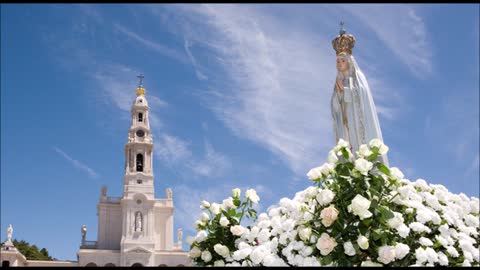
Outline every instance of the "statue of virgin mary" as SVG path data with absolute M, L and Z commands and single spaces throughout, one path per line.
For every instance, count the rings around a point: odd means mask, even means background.
M 353 35 L 346 33 L 341 22 L 341 27 L 340 34 L 331 42 L 337 54 L 336 62 L 337 72 L 336 82 L 331 100 L 331 109 L 334 127 L 334 131 L 336 142 L 341 139 L 349 142 L 353 153 L 357 152 L 361 144 L 367 144 L 374 138 L 380 139 L 383 143 L 382 135 L 375 106 L 368 83 L 365 76 L 361 70 L 352 54 L 352 50 L 355 42 Z M 388 166 L 388 160 L 386 155 L 379 156 L 379 161 Z

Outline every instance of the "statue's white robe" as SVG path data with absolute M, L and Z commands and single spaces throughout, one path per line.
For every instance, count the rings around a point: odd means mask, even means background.
M 333 94 L 331 100 L 331 109 L 333 120 L 336 143 L 341 138 L 349 142 L 352 148 L 352 152 L 356 154 L 361 144 L 368 144 L 372 139 L 377 138 L 383 141 L 382 135 L 375 106 L 367 84 L 366 87 L 362 84 L 366 84 L 366 80 L 362 73 L 356 76 L 361 76 L 364 82 L 359 83 L 351 77 L 346 77 L 342 80 L 344 87 L 344 91 L 339 91 L 334 88 Z M 378 159 L 383 163 L 388 166 L 388 157 L 385 155 Z

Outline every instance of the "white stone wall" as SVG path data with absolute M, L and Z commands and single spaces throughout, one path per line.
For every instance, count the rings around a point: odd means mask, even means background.
M 122 232 L 122 211 L 120 203 L 98 203 L 98 232 L 97 245 L 98 249 L 116 250 L 120 250 L 120 243 Z

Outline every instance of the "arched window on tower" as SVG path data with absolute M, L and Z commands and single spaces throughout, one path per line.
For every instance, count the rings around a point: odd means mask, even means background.
M 143 120 L 143 114 L 142 113 L 138 113 L 138 122 L 142 122 Z
M 143 155 L 141 154 L 137 154 L 136 169 L 137 171 L 142 172 L 143 172 Z

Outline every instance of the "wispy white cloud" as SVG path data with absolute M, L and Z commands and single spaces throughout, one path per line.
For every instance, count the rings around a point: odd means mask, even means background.
M 191 162 L 189 166 L 195 174 L 200 176 L 209 177 L 220 176 L 224 174 L 228 170 L 232 167 L 229 158 L 221 153 L 216 151 L 211 144 L 207 141 L 205 141 L 205 154 L 203 158 L 197 161 Z
M 185 38 L 184 41 L 184 47 L 187 54 L 188 55 L 195 70 L 196 75 L 199 80 L 208 80 L 208 77 L 204 74 L 201 71 L 199 65 L 193 55 L 190 50 L 191 45 L 189 40 Z
M 338 5 L 343 9 L 369 27 L 378 37 L 410 70 L 414 75 L 420 77 L 431 74 L 433 70 L 432 59 L 432 51 L 425 23 L 418 13 L 413 7 L 401 4 L 386 5 L 374 4 L 354 4 L 350 5 Z
M 184 63 L 188 63 L 189 60 L 187 58 L 184 54 L 174 49 L 168 47 L 160 43 L 152 41 L 148 39 L 144 38 L 122 26 L 118 24 L 115 24 L 114 27 L 120 32 L 141 43 L 147 47 L 165 56 L 170 57 L 174 59 Z
M 57 147 L 53 147 L 54 151 L 61 155 L 64 158 L 77 168 L 86 172 L 90 177 L 94 178 L 98 178 L 98 174 L 92 169 L 83 163 L 71 157 L 66 153 L 64 151 Z

